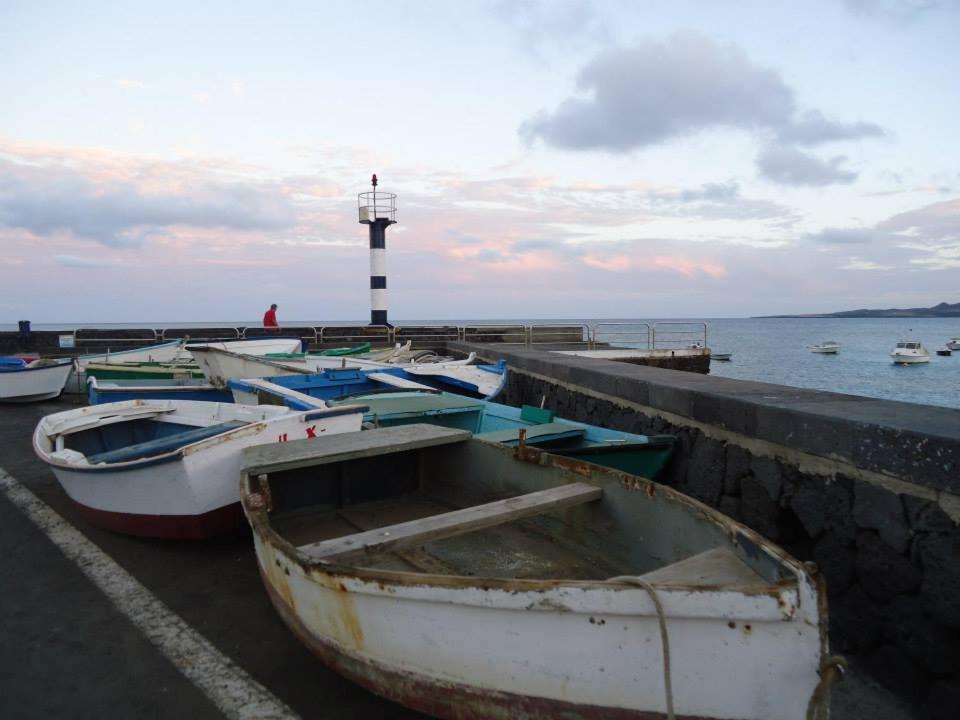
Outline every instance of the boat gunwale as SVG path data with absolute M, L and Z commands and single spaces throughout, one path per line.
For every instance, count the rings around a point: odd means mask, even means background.
M 542 592 L 561 588 L 611 590 L 638 590 L 634 585 L 608 580 L 534 579 L 503 578 L 410 571 L 387 570 L 357 566 L 348 562 L 314 560 L 282 536 L 273 528 L 266 505 L 250 498 L 257 495 L 261 501 L 263 497 L 257 490 L 249 490 L 255 475 L 270 475 L 270 465 L 241 470 L 240 489 L 241 505 L 253 530 L 264 542 L 296 564 L 310 577 L 318 574 L 376 584 L 382 589 L 387 584 L 405 587 L 470 588 L 516 592 Z M 800 577 L 807 577 L 811 585 L 817 586 L 818 573 L 811 573 L 803 564 L 750 528 L 740 524 L 701 502 L 669 487 L 635 475 L 526 447 L 526 452 L 536 454 L 538 464 L 551 466 L 576 475 L 576 481 L 598 484 L 593 477 L 595 473 L 616 478 L 622 487 L 652 496 L 659 492 L 671 500 L 687 507 L 696 515 L 718 527 L 729 537 L 731 545 L 741 544 L 744 540 L 765 553 L 790 572 L 790 576 L 777 581 L 737 587 L 732 590 L 721 584 L 696 584 L 655 581 L 650 584 L 659 590 L 696 593 L 728 590 L 747 596 L 769 595 L 777 599 L 784 591 L 794 593 L 799 602 Z M 516 456 L 517 450 L 473 436 L 468 442 L 479 442 Z
M 52 457 L 51 453 L 40 447 L 39 440 L 41 436 L 51 439 L 60 433 L 50 433 L 49 428 L 44 427 L 44 422 L 49 416 L 42 418 L 35 428 L 32 438 L 33 451 L 41 461 L 52 467 L 79 473 L 107 473 L 133 470 L 183 459 L 207 448 L 239 437 L 262 432 L 273 422 L 296 415 L 303 423 L 315 420 L 355 414 L 363 411 L 363 406 L 349 405 L 336 408 L 320 408 L 298 411 L 276 412 L 270 417 L 257 420 L 252 419 L 244 425 L 182 446 L 167 452 L 144 458 L 138 458 L 123 462 L 80 465 Z M 179 402 L 202 403 L 207 401 L 183 400 L 138 400 L 119 402 L 132 403 L 131 408 L 151 402 L 171 404 Z M 86 406 L 90 408 L 106 408 L 110 403 Z M 173 407 L 165 412 L 176 412 L 177 408 Z M 281 410 L 280 406 L 263 406 Z M 262 406 L 235 406 L 244 408 Z M 137 418 L 130 418 L 127 422 Z

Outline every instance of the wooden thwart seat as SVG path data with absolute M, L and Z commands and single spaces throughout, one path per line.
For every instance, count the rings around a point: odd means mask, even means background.
M 602 489 L 585 483 L 578 482 L 485 504 L 341 537 L 298 546 L 298 550 L 312 560 L 341 560 L 354 556 L 397 550 L 490 527 L 526 517 L 589 502 L 601 498 Z
M 233 420 L 210 426 L 199 427 L 147 441 L 88 456 L 87 461 L 92 465 L 103 463 L 109 464 L 129 461 L 153 457 L 182 448 L 187 445 L 207 439 L 248 425 L 248 421 Z

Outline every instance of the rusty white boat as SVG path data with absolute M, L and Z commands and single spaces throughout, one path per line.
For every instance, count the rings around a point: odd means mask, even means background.
M 825 590 L 815 572 L 742 525 L 667 487 L 616 471 L 543 453 L 524 445 L 513 449 L 471 437 L 468 431 L 425 425 L 407 425 L 327 438 L 323 444 L 291 443 L 246 449 L 240 497 L 254 536 L 260 572 L 273 604 L 287 625 L 326 664 L 377 694 L 440 718 L 644 718 L 795 720 L 827 716 L 830 685 L 839 674 L 840 661 L 827 655 Z
M 234 529 L 244 523 L 236 487 L 242 449 L 253 445 L 360 430 L 364 407 L 350 406 L 342 412 L 323 410 L 292 412 L 287 408 L 272 406 L 255 407 L 187 400 L 132 400 L 92 406 L 48 415 L 40 420 L 33 435 L 33 448 L 40 459 L 48 464 L 62 486 L 90 523 L 113 531 L 140 536 L 175 538 L 204 538 Z

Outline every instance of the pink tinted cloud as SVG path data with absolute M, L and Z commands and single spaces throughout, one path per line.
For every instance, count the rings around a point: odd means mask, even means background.
M 677 255 L 671 256 L 657 256 L 650 259 L 654 266 L 681 274 L 687 277 L 694 277 L 698 272 L 714 278 L 722 278 L 727 276 L 727 270 L 725 266 L 719 263 L 700 261 Z

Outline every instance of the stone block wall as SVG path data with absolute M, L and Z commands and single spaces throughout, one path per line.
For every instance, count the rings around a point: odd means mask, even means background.
M 828 584 L 831 646 L 834 651 L 854 655 L 879 681 L 914 702 L 920 716 L 937 720 L 956 717 L 960 703 L 960 531 L 955 496 L 923 485 L 901 472 L 878 473 L 876 464 L 866 471 L 855 459 L 866 455 L 842 446 L 845 441 L 836 437 L 837 451 L 816 456 L 762 439 L 774 431 L 747 420 L 743 426 L 758 428 L 752 433 L 730 432 L 723 422 L 702 422 L 717 412 L 706 408 L 703 389 L 683 388 L 678 373 L 648 369 L 618 371 L 608 362 L 593 374 L 589 365 L 537 358 L 531 351 L 502 349 L 498 356 L 506 356 L 513 369 L 499 401 L 512 405 L 541 404 L 566 418 L 639 434 L 673 434 L 679 439 L 676 452 L 658 480 L 697 498 L 764 534 L 800 559 L 816 561 Z M 960 415 L 957 411 L 956 437 L 927 438 L 916 445 L 934 447 L 949 474 L 960 474 L 954 451 L 960 450 Z M 793 421 L 795 432 L 822 434 L 811 417 L 798 411 Z M 677 414 L 690 393 L 700 393 L 701 413 Z M 900 467 L 916 464 L 905 449 L 889 465 Z M 878 417 L 906 404 L 878 402 Z M 909 437 L 911 449 L 917 436 L 897 428 L 898 437 Z M 756 384 L 742 382 L 744 395 L 756 390 Z M 724 381 L 718 396 L 730 393 L 730 381 Z M 654 407 L 651 401 L 671 405 L 672 411 Z M 865 440 L 872 434 L 861 428 Z

